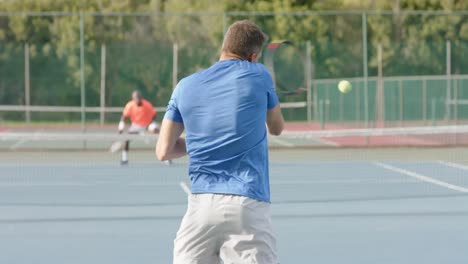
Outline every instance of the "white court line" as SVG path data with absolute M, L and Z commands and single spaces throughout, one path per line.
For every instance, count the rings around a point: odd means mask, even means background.
M 141 187 L 169 187 L 174 186 L 174 183 L 133 183 L 125 184 L 125 183 L 109 181 L 110 182 L 95 182 L 91 183 L 73 182 L 46 182 L 42 183 L 34 182 L 0 182 L 0 188 L 13 187 L 89 187 L 100 186 L 110 184 L 122 186 Z M 273 181 L 269 184 L 274 185 L 304 185 L 333 184 L 361 184 L 365 183 L 376 184 L 400 184 L 419 183 L 419 181 L 413 180 L 377 180 L 323 180 L 318 180 L 316 181 Z M 184 183 L 187 188 L 183 190 L 190 192 L 189 186 Z M 180 182 L 181 188 L 184 188 Z
M 282 146 L 287 147 L 294 147 L 297 145 L 286 141 L 288 140 L 281 139 L 278 137 L 272 136 L 268 138 L 270 139 L 270 141 Z M 338 144 L 336 143 L 323 138 L 314 138 L 313 140 L 321 143 L 325 145 L 334 146 L 338 146 Z
M 287 147 L 294 147 L 295 145 L 289 142 L 288 142 L 285 140 L 280 139 L 277 137 L 272 136 L 272 137 L 269 138 L 271 141 L 279 145 Z
M 369 184 L 402 184 L 415 183 L 419 183 L 419 181 L 415 180 L 387 180 L 365 179 L 361 180 L 357 179 L 355 180 L 324 180 L 296 181 L 271 181 L 270 184 L 273 185 L 304 185 L 309 184 L 313 185 L 320 184 L 364 184 L 362 183 Z
M 466 188 L 448 183 L 441 181 L 435 179 L 427 176 L 410 171 L 383 163 L 379 162 L 374 162 L 373 164 L 379 167 L 395 172 L 411 177 L 415 178 L 422 181 L 436 185 L 459 192 L 468 193 L 468 188 Z
M 0 188 L 7 187 L 66 187 L 85 186 L 95 186 L 92 184 L 78 183 L 74 182 L 64 183 L 57 182 L 59 183 L 32 183 L 22 182 L 18 182 L 16 183 L 0 183 Z
M 454 168 L 463 170 L 468 171 L 468 166 L 456 163 L 440 160 L 437 162 L 439 163 L 446 166 Z
M 41 182 L 43 183 L 35 182 L 0 182 L 0 188 L 11 187 L 76 187 L 90 187 L 106 185 L 117 185 L 121 186 L 142 187 L 173 187 L 175 183 L 125 183 L 114 181 L 103 181 L 101 182 L 84 183 L 82 182 Z
M 192 194 L 191 193 L 190 189 L 186 183 L 182 181 L 180 182 L 179 183 L 179 184 L 183 191 L 188 195 Z

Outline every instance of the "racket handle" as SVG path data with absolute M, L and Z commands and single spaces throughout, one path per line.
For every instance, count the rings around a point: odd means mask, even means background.
M 120 132 L 124 130 L 125 128 L 125 122 L 121 121 L 120 121 L 118 125 L 118 129 Z

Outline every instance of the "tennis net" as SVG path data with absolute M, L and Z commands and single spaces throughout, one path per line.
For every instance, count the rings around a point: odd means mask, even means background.
M 468 146 L 468 125 L 435 126 L 394 128 L 346 129 L 318 130 L 305 124 L 300 125 L 292 124 L 280 137 L 269 137 L 270 148 L 354 148 L 397 147 L 455 147 Z M 112 142 L 130 140 L 132 149 L 145 150 L 153 150 L 157 139 L 157 135 L 148 134 L 142 135 L 121 135 L 114 133 L 93 132 L 83 133 L 59 132 L 21 132 L 7 131 L 0 133 L 0 150 L 6 151 L 25 150 L 74 150 L 78 151 L 89 150 L 108 150 Z

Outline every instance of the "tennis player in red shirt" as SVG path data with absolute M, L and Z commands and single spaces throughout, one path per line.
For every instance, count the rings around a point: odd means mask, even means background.
M 131 121 L 131 125 L 128 130 L 128 134 L 142 134 L 146 132 L 155 133 L 159 133 L 159 126 L 156 122 L 157 113 L 152 104 L 148 101 L 144 99 L 139 91 L 132 91 L 132 100 L 129 101 L 124 108 L 122 116 L 118 126 L 119 133 L 123 133 L 125 126 L 125 122 L 128 117 Z M 123 149 L 122 154 L 121 164 L 124 165 L 128 164 L 129 140 L 127 140 Z

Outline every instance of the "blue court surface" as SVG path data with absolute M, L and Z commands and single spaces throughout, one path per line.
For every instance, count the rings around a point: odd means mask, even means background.
M 277 235 L 280 263 L 355 263 L 365 264 L 386 263 L 468 263 L 468 154 L 465 149 L 453 149 L 297 150 L 276 150 L 271 152 L 271 178 L 274 226 Z M 0 264 L 112 263 L 171 263 L 173 240 L 186 207 L 186 195 L 180 186 L 181 181 L 187 182 L 187 159 L 179 160 L 172 166 L 166 166 L 154 160 L 152 152 L 138 152 L 130 156 L 131 162 L 127 168 L 118 166 L 118 156 L 100 152 L 9 152 L 0 152 Z

